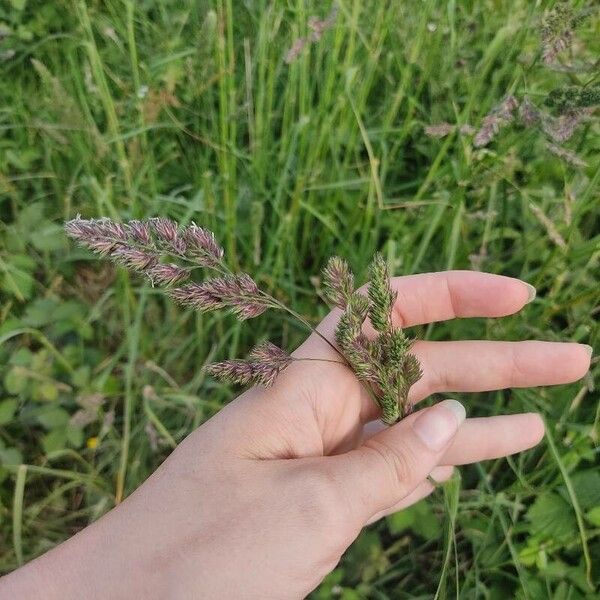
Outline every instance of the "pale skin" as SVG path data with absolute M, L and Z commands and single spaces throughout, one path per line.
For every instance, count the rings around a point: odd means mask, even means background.
M 532 413 L 465 419 L 461 405 L 450 400 L 419 410 L 389 429 L 376 424 L 378 410 L 348 368 L 328 362 L 294 361 L 269 390 L 254 388 L 243 394 L 189 436 L 136 492 L 105 516 L 60 546 L 0 580 L 0 598 L 32 599 L 171 598 L 299 599 L 307 595 L 332 569 L 363 527 L 430 494 L 434 487 L 429 478 L 440 482 L 450 477 L 455 466 L 509 455 L 535 446 L 545 434 L 541 417 Z M 421 342 L 414 345 L 425 375 L 410 391 L 410 401 L 416 404 L 434 393 L 466 392 L 560 384 L 579 380 L 589 369 L 591 347 L 574 343 L 461 341 Z M 462 317 L 500 317 L 520 311 L 532 297 L 531 289 L 520 280 L 490 274 L 458 271 L 394 278 L 392 284 L 399 293 L 394 315 L 396 325 L 405 327 Z M 295 356 L 339 360 L 334 351 L 314 334 L 295 352 Z M 331 340 L 337 316 L 335 310 L 321 324 L 319 330 Z

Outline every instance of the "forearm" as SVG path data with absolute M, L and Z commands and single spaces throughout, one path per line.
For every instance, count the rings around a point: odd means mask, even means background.
M 121 504 L 70 539 L 33 561 L 0 579 L 0 599 L 37 600 L 41 598 L 52 600 L 94 600 L 143 598 L 149 600 L 171 597 L 177 582 L 177 569 L 183 559 L 192 555 L 202 564 L 207 559 L 198 552 L 194 553 L 189 544 L 195 540 L 204 540 L 208 528 L 207 517 L 218 513 L 205 502 L 198 502 L 196 488 L 216 477 L 214 470 L 196 458 L 204 453 L 197 445 L 184 442 L 157 470 L 148 480 Z M 188 456 L 180 457 L 181 451 L 188 447 Z M 200 474 L 197 478 L 191 475 L 195 466 Z M 210 573 L 203 576 L 203 583 L 210 578 Z M 196 584 L 195 590 L 200 592 L 200 586 Z M 211 495 L 207 489 L 206 498 Z
M 131 529 L 122 527 L 123 520 L 118 510 L 110 513 L 75 536 L 38 558 L 0 579 L 0 600 L 16 598 L 23 600 L 44 598 L 48 600 L 62 600 L 120 598 L 154 598 L 160 588 L 156 572 L 145 561 L 145 550 L 135 538 Z

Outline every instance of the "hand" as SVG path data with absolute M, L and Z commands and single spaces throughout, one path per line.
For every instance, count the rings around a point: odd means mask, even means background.
M 248 390 L 192 434 L 130 498 L 75 537 L 0 582 L 0 591 L 19 598 L 62 598 L 233 598 L 237 599 L 300 598 L 316 587 L 365 525 L 413 503 L 431 492 L 430 474 L 434 480 L 448 479 L 454 466 L 511 454 L 534 446 L 543 436 L 543 422 L 537 414 L 525 414 L 466 419 L 461 405 L 450 400 L 414 413 L 393 427 L 382 429 L 368 424 L 378 418 L 378 410 L 349 369 L 340 364 L 298 360 L 282 373 L 273 388 Z M 591 348 L 577 344 L 534 342 L 418 341 L 413 347 L 423 366 L 424 376 L 411 390 L 410 399 L 415 404 L 435 392 L 468 392 L 571 382 L 583 376 L 589 367 Z M 395 278 L 392 286 L 399 291 L 394 325 L 405 327 L 459 317 L 497 317 L 518 312 L 531 298 L 530 287 L 516 279 L 474 272 L 447 272 Z M 297 358 L 340 360 L 333 350 L 314 334 L 293 354 Z M 320 331 L 331 340 L 338 313 L 334 311 L 320 324 Z

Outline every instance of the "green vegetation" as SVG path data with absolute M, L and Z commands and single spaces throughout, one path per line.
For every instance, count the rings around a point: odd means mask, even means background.
M 568 1 L 542 25 L 554 2 L 434 2 L 338 0 L 336 15 L 318 1 L 68 1 L 10 0 L 0 5 L 0 570 L 5 573 L 71 535 L 134 490 L 183 437 L 232 398 L 236 389 L 217 383 L 200 368 L 208 362 L 241 356 L 265 338 L 290 349 L 306 334 L 294 321 L 263 316 L 243 325 L 222 313 L 199 314 L 176 307 L 149 285 L 69 244 L 61 224 L 77 215 L 125 220 L 158 215 L 206 226 L 225 244 L 226 256 L 303 315 L 316 320 L 322 283 L 315 278 L 331 255 L 344 256 L 360 282 L 376 249 L 397 274 L 470 267 L 524 278 L 538 289 L 538 298 L 518 315 L 493 321 L 467 320 L 417 328 L 414 335 L 431 339 L 464 338 L 574 340 L 600 347 L 598 319 L 600 296 L 600 127 L 594 105 L 597 97 L 600 20 L 592 2 Z M 462 476 L 433 497 L 366 530 L 314 596 L 346 598 L 597 598 L 600 581 L 600 477 L 598 466 L 600 406 L 593 380 L 599 369 L 597 358 L 587 379 L 569 386 L 468 395 L 464 399 L 470 416 L 533 410 L 543 413 L 549 434 L 538 448 L 518 456 L 460 469 Z

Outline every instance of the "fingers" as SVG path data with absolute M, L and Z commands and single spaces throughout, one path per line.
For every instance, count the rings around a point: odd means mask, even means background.
M 462 317 L 498 317 L 515 313 L 535 297 L 535 290 L 528 284 L 518 279 L 486 273 L 466 271 L 449 271 L 391 278 L 392 287 L 397 293 L 397 300 L 394 307 L 393 324 L 398 327 L 405 327 Z M 329 339 L 333 339 L 334 330 L 339 318 L 340 310 L 333 310 L 318 328 Z M 311 336 L 310 342 L 320 346 L 317 336 Z M 367 333 L 372 332 L 368 323 L 365 327 Z
M 453 400 L 448 400 L 413 414 L 399 423 L 376 434 L 355 450 L 325 459 L 322 467 L 330 470 L 331 476 L 344 488 L 343 493 L 350 500 L 354 513 L 364 525 L 374 516 L 396 505 L 409 495 L 439 463 L 464 420 L 465 412 L 461 404 Z
M 392 278 L 392 288 L 397 291 L 398 296 L 394 311 L 394 326 L 405 327 L 463 317 L 499 317 L 515 313 L 535 297 L 535 289 L 523 281 L 510 277 L 473 271 L 448 271 L 443 272 L 423 274 Z
M 429 474 L 434 483 L 427 479 L 422 482 L 406 497 L 391 507 L 372 516 L 366 524 L 368 525 L 384 517 L 409 507 L 430 495 L 436 488 L 436 484 L 442 483 L 450 479 L 454 473 L 454 468 L 450 466 L 441 466 L 436 468 Z
M 534 341 L 512 342 L 470 341 L 450 342 L 417 342 L 414 346 L 414 352 L 422 363 L 424 375 L 411 389 L 411 401 L 418 401 L 433 393 L 440 392 L 475 392 L 517 387 L 529 387 L 569 383 L 583 377 L 589 368 L 591 355 L 589 346 L 578 344 Z
M 420 361 L 423 369 L 423 377 L 410 389 L 409 400 L 414 404 L 434 393 L 463 392 L 477 392 L 516 387 L 530 387 L 568 383 L 580 379 L 589 369 L 591 357 L 591 347 L 582 344 L 534 341 L 512 342 L 474 341 L 437 342 L 418 341 L 412 349 Z M 365 421 L 374 420 L 379 414 L 379 408 L 367 399 L 361 415 Z
M 465 420 L 458 432 L 440 460 L 440 465 L 457 466 L 511 455 L 528 449 L 538 444 L 544 436 L 544 425 L 540 415 L 533 413 L 524 414 L 504 415 L 482 418 L 470 418 Z M 363 428 L 363 443 L 387 427 L 380 421 L 372 421 Z
M 506 415 L 484 418 L 474 418 L 465 420 L 441 459 L 438 467 L 431 471 L 430 476 L 434 481 L 440 483 L 449 479 L 453 474 L 454 466 L 462 465 L 506 456 L 526 450 L 538 444 L 544 436 L 544 425 L 540 416 L 534 413 Z M 414 504 L 432 493 L 436 486 L 426 479 L 417 485 L 413 491 L 393 505 L 374 514 L 366 523 L 369 524 Z M 366 440 L 381 432 L 386 426 L 379 421 L 369 423 L 364 429 Z
M 526 450 L 538 444 L 544 438 L 544 425 L 540 416 L 534 413 L 505 415 L 483 418 L 475 418 L 467 419 L 440 461 L 441 465 L 462 465 L 506 456 Z

